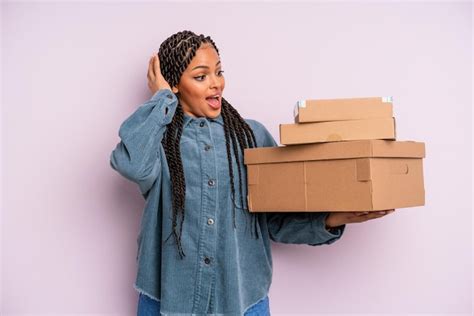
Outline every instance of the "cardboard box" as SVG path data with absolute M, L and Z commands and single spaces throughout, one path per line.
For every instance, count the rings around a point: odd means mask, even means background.
M 350 120 L 377 118 L 389 118 L 394 116 L 393 112 L 392 97 L 368 97 L 366 98 L 354 98 L 332 99 L 315 99 L 298 101 L 295 106 L 294 111 L 294 123 L 316 122 L 327 121 Z
M 396 131 L 395 118 L 391 118 L 384 118 L 357 120 L 338 121 L 297 124 L 280 124 L 280 143 L 286 145 L 299 144 L 356 140 L 377 139 L 396 140 Z
M 244 162 L 247 166 L 248 204 L 251 212 L 284 212 L 353 211 L 372 211 L 425 205 L 425 198 L 422 159 L 425 155 L 425 144 L 420 142 L 408 141 L 365 140 L 361 141 L 341 142 L 273 147 L 248 148 L 244 152 Z

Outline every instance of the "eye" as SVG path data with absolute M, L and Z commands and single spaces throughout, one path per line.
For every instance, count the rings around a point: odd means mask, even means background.
M 198 81 L 203 81 L 205 76 L 207 75 L 200 75 L 202 76 L 197 76 L 193 78 L 196 79 Z M 218 73 L 218 76 L 222 76 L 222 73 L 224 73 L 223 69 L 222 71 L 221 69 Z

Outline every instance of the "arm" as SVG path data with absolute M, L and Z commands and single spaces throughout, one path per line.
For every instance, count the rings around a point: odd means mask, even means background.
M 326 220 L 330 212 L 269 212 L 265 214 L 270 237 L 275 242 L 295 244 L 306 244 L 314 246 L 333 243 L 341 237 L 345 229 L 345 225 L 334 227 L 330 227 L 326 225 Z M 272 135 L 268 131 L 262 124 L 258 123 L 256 127 L 260 136 L 260 142 L 257 140 L 259 147 L 274 147 L 278 146 Z
M 267 225 L 269 230 L 270 238 L 276 242 L 292 244 L 307 244 L 311 246 L 315 246 L 333 243 L 341 237 L 345 229 L 345 225 L 333 228 L 329 232 L 325 226 L 326 218 L 329 214 L 329 212 L 290 212 L 286 213 L 267 213 Z
M 161 171 L 160 146 L 167 125 L 171 122 L 177 106 L 177 99 L 170 89 L 160 89 L 153 95 L 151 99 L 143 104 L 122 123 L 119 129 L 119 133 L 120 141 L 110 155 L 110 164 L 113 169 L 126 178 L 138 184 L 142 195 L 145 197 Z

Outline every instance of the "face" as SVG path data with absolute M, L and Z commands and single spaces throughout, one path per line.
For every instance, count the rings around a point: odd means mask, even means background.
M 225 80 L 222 73 L 220 59 L 218 54 L 211 44 L 206 44 L 201 45 L 191 62 L 183 73 L 177 86 L 173 87 L 172 90 L 174 93 L 178 93 L 179 100 L 185 113 L 193 117 L 204 117 L 215 118 L 221 113 L 222 95 L 225 84 Z

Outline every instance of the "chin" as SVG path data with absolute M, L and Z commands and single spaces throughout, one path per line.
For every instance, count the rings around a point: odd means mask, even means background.
M 206 117 L 211 118 L 216 118 L 221 113 L 221 109 L 220 109 L 216 111 L 213 111 L 209 113 L 206 114 Z

